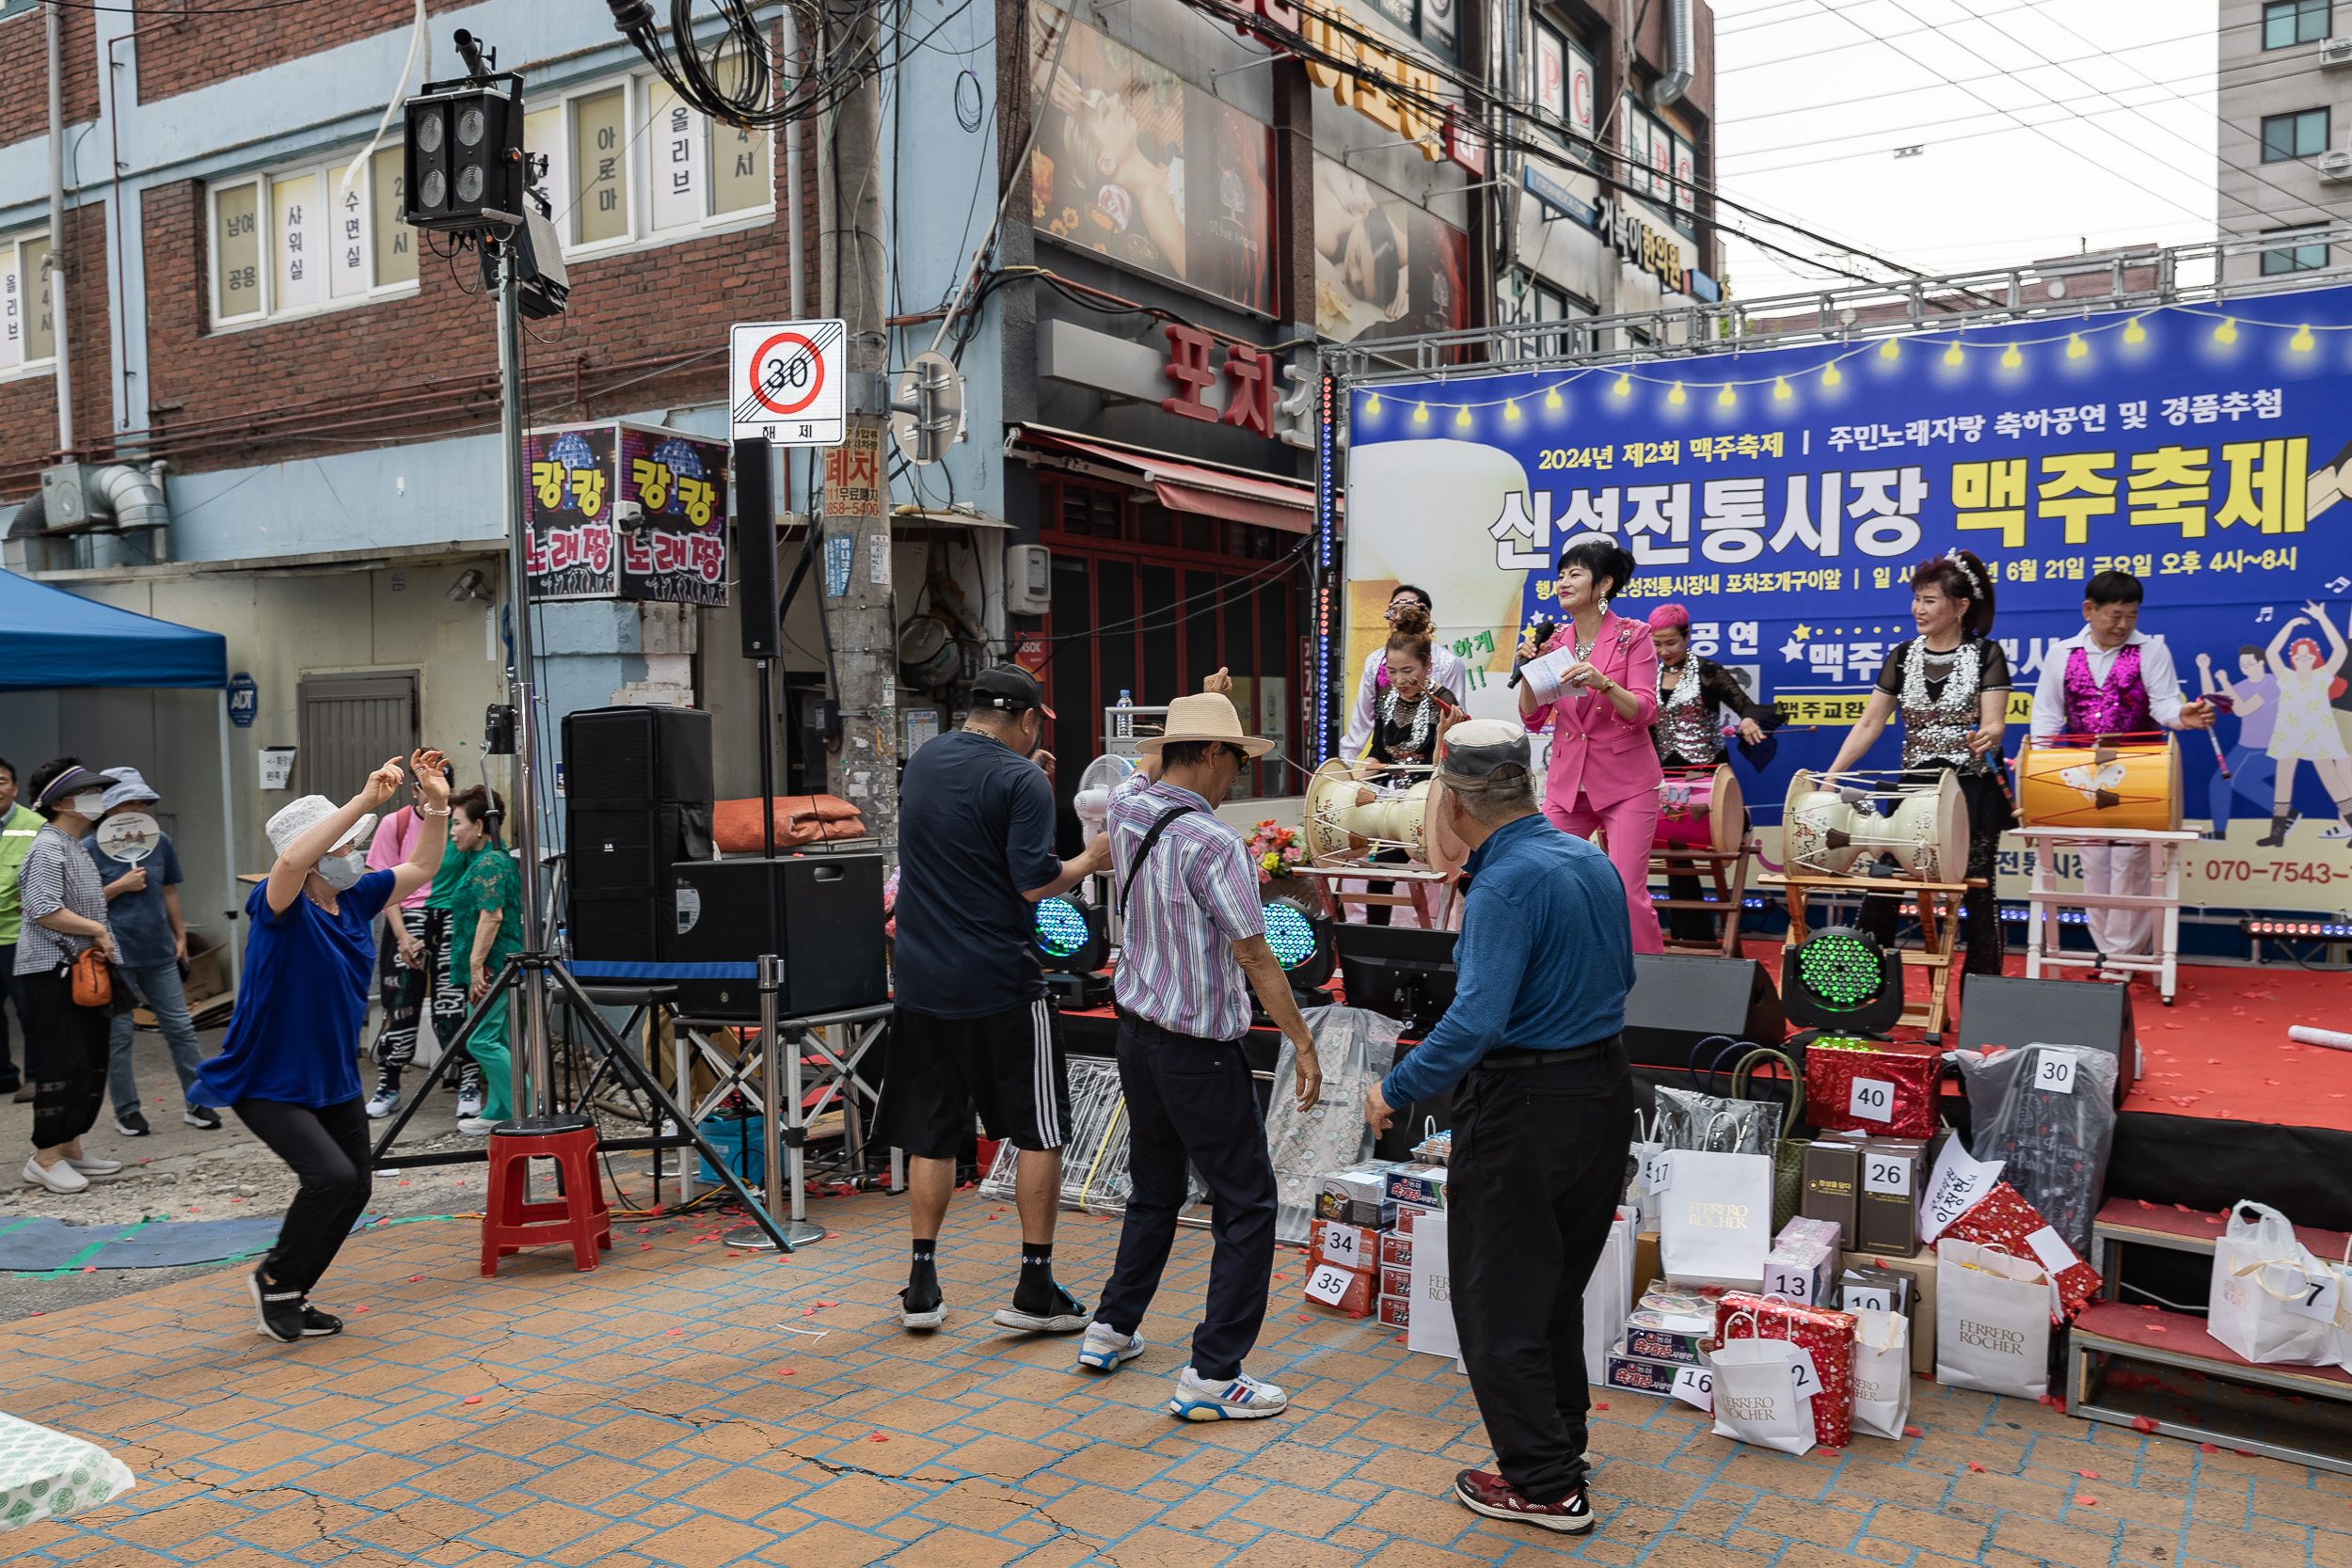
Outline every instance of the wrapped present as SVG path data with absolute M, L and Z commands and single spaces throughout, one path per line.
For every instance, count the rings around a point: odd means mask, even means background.
M 2006 1182 L 1996 1182 L 1986 1196 L 1947 1227 L 1941 1234 L 1985 1245 L 1998 1244 L 2015 1258 L 2037 1259 L 2049 1274 L 2055 1298 L 2052 1315 L 2054 1323 L 2066 1323 L 2101 1291 L 2102 1279 L 2029 1202 Z
M 1816 1442 L 1822 1447 L 1844 1448 L 1851 1440 L 1854 1395 L 1853 1370 L 1857 1324 L 1854 1315 L 1820 1307 L 1802 1307 L 1743 1291 L 1731 1291 L 1717 1304 L 1715 1343 L 1720 1345 L 1726 1338 L 1786 1338 L 1809 1352 L 1821 1388 L 1812 1398 Z
M 1860 1132 L 1895 1137 L 1927 1138 L 1936 1128 L 1937 1085 L 1944 1067 L 1941 1051 L 1923 1043 L 1883 1041 L 1827 1036 L 1814 1038 L 1805 1049 L 1805 1117 L 1823 1132 Z

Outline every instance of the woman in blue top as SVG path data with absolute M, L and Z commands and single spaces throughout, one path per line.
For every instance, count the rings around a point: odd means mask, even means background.
M 398 757 L 372 774 L 360 793 L 338 809 L 323 796 L 306 796 L 279 811 L 266 825 L 278 860 L 246 905 L 251 923 L 234 1012 L 220 1054 L 201 1064 L 197 1093 L 206 1104 L 226 1105 L 301 1179 L 276 1243 L 249 1279 L 262 1335 L 284 1341 L 341 1332 L 341 1320 L 308 1305 L 305 1297 L 332 1261 L 370 1197 L 372 1159 L 364 1101 L 356 1062 L 374 956 L 372 927 L 380 912 L 430 881 L 441 861 L 450 813 L 441 752 L 420 750 L 409 759 L 422 827 L 406 863 L 368 873 L 363 853 L 378 807 L 404 783 Z

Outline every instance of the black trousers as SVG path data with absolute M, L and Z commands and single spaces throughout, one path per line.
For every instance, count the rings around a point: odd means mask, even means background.
M 1584 1484 L 1588 1407 L 1582 1300 L 1622 1195 L 1633 1125 L 1633 1091 L 1624 1046 L 1615 1039 L 1592 1058 L 1545 1067 L 1473 1069 L 1455 1092 L 1454 1150 L 1447 1197 L 1447 1245 L 1453 1306 L 1462 1357 L 1503 1479 L 1530 1501 L 1557 1502 Z
M 104 1100 L 110 1039 L 108 1008 L 78 1006 L 72 1000 L 71 977 L 64 970 L 16 976 L 20 1017 L 25 1027 L 25 1079 L 36 1087 L 31 1139 L 36 1149 L 61 1147 L 91 1130 Z
M 316 1109 L 277 1101 L 239 1100 L 232 1108 L 246 1127 L 294 1170 L 301 1183 L 286 1213 L 276 1243 L 262 1264 L 271 1282 L 308 1293 L 332 1262 L 371 1196 L 371 1146 L 364 1100 L 356 1099 Z
M 1121 1016 L 1116 1051 L 1131 1132 L 1131 1190 L 1113 1271 L 1095 1319 L 1120 1333 L 1133 1333 L 1150 1307 L 1165 1268 L 1187 1194 L 1187 1160 L 1210 1190 L 1215 1247 L 1202 1320 L 1193 1338 L 1192 1369 L 1204 1381 L 1235 1376 L 1263 1325 L 1275 1244 L 1277 1189 L 1250 1073 L 1239 1040 L 1210 1040 L 1173 1033 L 1132 1016 Z

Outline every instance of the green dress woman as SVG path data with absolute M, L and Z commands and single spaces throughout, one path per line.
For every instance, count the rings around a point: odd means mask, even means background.
M 475 853 L 451 900 L 450 982 L 465 993 L 469 1007 L 487 997 L 506 960 L 522 948 L 518 864 L 476 814 L 483 802 L 460 797 L 453 802 L 452 839 Z M 461 1132 L 483 1133 L 512 1116 L 508 990 L 503 988 L 463 1042 L 484 1076 L 485 1099 L 481 1117 L 459 1123 Z

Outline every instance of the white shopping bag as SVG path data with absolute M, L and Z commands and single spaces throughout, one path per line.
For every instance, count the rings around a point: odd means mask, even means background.
M 1907 1418 L 1912 1378 L 1908 1319 L 1899 1312 L 1866 1308 L 1855 1313 L 1857 1327 L 1853 1372 L 1854 1397 L 1852 1425 L 1855 1432 L 1893 1439 L 1900 1439 Z
M 1460 1352 L 1453 1311 L 1445 1215 L 1439 1211 L 1420 1215 L 1413 1229 L 1407 1338 L 1407 1349 L 1413 1352 L 1458 1357 Z
M 1815 1426 L 1809 1395 L 1799 1392 L 1810 1367 L 1802 1349 L 1788 1340 L 1754 1338 L 1729 1339 L 1711 1354 L 1713 1377 L 1712 1404 L 1714 1433 L 1798 1456 L 1814 1447 Z
M 2300 1243 L 2291 1222 L 2278 1211 L 2258 1203 L 2241 1202 L 2232 1207 L 2227 1228 L 2217 1243 L 2211 1281 L 2208 1330 L 2214 1338 L 2249 1362 L 2292 1365 L 2330 1365 L 2340 1360 L 2344 1349 L 2336 1323 L 2343 1294 L 2342 1278 Z
M 1759 1290 L 1772 1238 L 1772 1161 L 1767 1155 L 1677 1149 L 1659 1157 L 1665 1164 L 1661 1228 L 1661 1269 L 1671 1282 Z
M 1937 1306 L 1936 1382 L 1948 1386 L 2038 1400 L 2047 1395 L 2051 1295 L 2049 1275 L 2038 1261 L 2014 1258 L 1999 1247 L 1947 1238 L 1937 1243 Z
M 1590 1383 L 1607 1386 L 1607 1357 L 1623 1329 L 1630 1303 L 1634 1250 L 1633 1208 L 1621 1207 L 1583 1292 L 1582 1316 L 1584 1353 Z
M 1635 1226 L 1638 1232 L 1655 1231 L 1659 1227 L 1661 1215 L 1662 1191 L 1654 1180 L 1658 1173 L 1656 1162 L 1669 1152 L 1667 1145 L 1657 1140 L 1653 1122 L 1646 1125 L 1637 1111 L 1635 1120 L 1639 1139 L 1630 1146 L 1633 1171 L 1627 1187 L 1625 1202 L 1639 1206 Z

